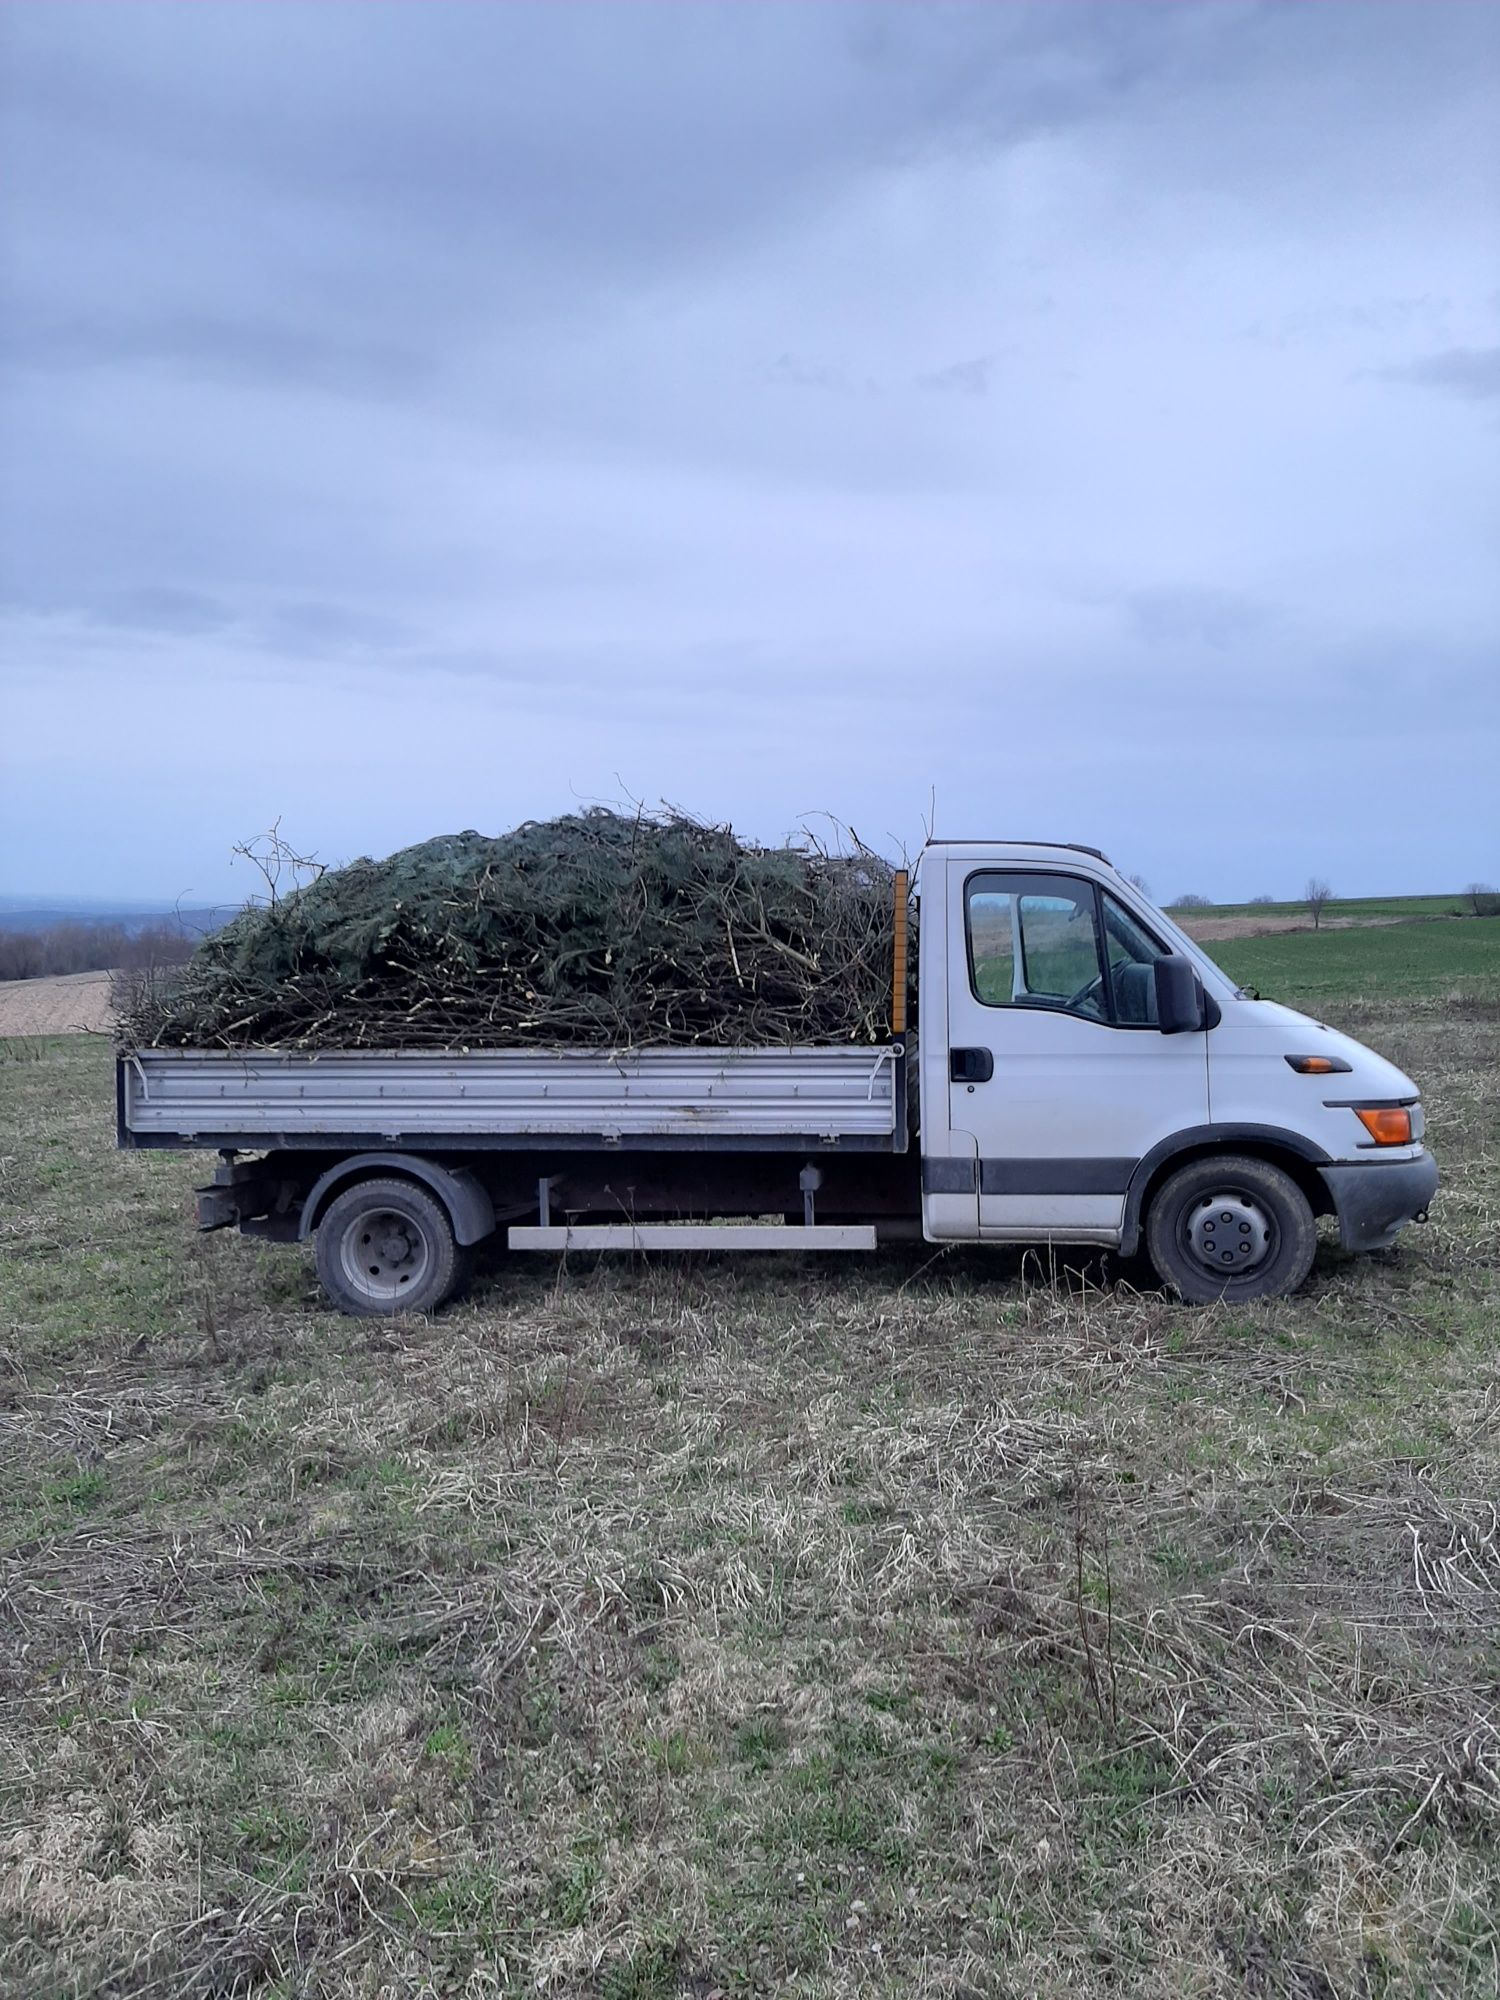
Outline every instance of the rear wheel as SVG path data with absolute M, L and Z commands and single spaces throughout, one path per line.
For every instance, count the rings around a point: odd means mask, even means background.
M 1147 1248 L 1158 1275 L 1189 1302 L 1237 1301 L 1284 1295 L 1296 1290 L 1308 1275 L 1316 1249 L 1316 1226 L 1308 1199 L 1287 1173 L 1269 1162 L 1248 1157 L 1213 1156 L 1189 1163 L 1168 1178 L 1153 1197 L 1147 1219 Z
M 320 1281 L 335 1307 L 347 1314 L 367 1317 L 436 1310 L 461 1284 L 466 1266 L 445 1208 L 424 1188 L 398 1178 L 362 1181 L 338 1194 L 323 1213 L 316 1234 L 316 1263 Z

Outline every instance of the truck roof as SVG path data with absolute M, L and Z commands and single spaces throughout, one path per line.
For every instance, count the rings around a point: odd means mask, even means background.
M 1110 868 L 1114 865 L 1106 854 L 1096 848 L 1082 843 L 1038 840 L 942 836 L 934 836 L 925 841 L 924 846 L 996 847 L 1010 849 L 1045 852 L 1049 851 L 1082 853 L 1098 860 Z

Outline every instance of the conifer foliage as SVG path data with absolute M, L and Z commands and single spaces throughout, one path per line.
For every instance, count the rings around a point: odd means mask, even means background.
M 474 831 L 432 839 L 379 860 L 362 859 L 243 912 L 201 944 L 187 968 L 123 995 L 121 1035 L 136 1046 L 343 1048 L 579 1047 L 757 1045 L 884 1041 L 889 1035 L 894 871 L 853 839 L 761 848 L 674 811 L 626 816 L 601 807 L 488 838 Z

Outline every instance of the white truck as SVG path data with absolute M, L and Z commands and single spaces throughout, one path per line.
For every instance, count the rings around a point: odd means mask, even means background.
M 363 1316 L 436 1309 L 462 1282 L 468 1249 L 504 1228 L 512 1251 L 872 1249 L 881 1243 L 1098 1245 L 1148 1255 L 1160 1277 L 1190 1302 L 1287 1294 L 1308 1276 L 1319 1215 L 1333 1215 L 1346 1250 L 1379 1249 L 1426 1212 L 1437 1184 L 1416 1086 L 1388 1061 L 1342 1033 L 1240 988 L 1094 849 L 1047 843 L 933 840 L 921 852 L 914 885 L 920 914 L 915 1021 L 906 1021 L 908 882 L 898 876 L 890 1041 L 874 1046 L 286 1052 L 144 1048 L 121 1053 L 116 1081 L 120 1146 L 217 1150 L 221 1164 L 197 1200 L 200 1227 L 315 1244 L 319 1278 L 337 1307 Z

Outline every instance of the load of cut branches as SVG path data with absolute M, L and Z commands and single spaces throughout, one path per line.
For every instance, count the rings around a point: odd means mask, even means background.
M 764 848 L 675 812 L 624 814 L 599 807 L 490 838 L 472 831 L 430 840 L 377 861 L 364 859 L 279 892 L 288 852 L 275 834 L 266 896 L 203 941 L 185 969 L 137 985 L 117 998 L 122 1039 L 137 1046 L 336 1048 L 609 1047 L 879 1042 L 890 1035 L 894 870 L 851 837 Z

